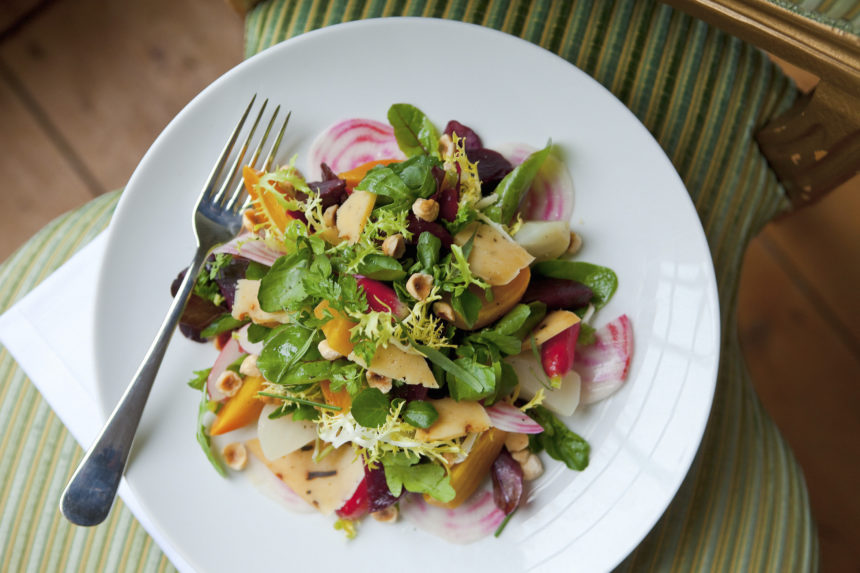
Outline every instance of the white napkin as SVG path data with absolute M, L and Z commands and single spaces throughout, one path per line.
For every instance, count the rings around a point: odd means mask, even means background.
M 105 420 L 95 403 L 95 367 L 93 361 L 94 306 L 95 282 L 105 249 L 106 236 L 103 232 L 0 317 L 0 341 L 8 350 L 79 444 L 86 449 L 94 440 Z M 119 495 L 144 528 L 180 571 L 194 571 L 152 522 L 132 493 L 123 478 L 119 488 Z

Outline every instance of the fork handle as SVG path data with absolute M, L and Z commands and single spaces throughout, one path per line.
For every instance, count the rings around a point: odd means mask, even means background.
M 171 337 L 181 316 L 198 274 L 208 255 L 209 249 L 199 246 L 157 335 L 129 385 L 98 436 L 85 455 L 62 495 L 60 505 L 61 512 L 73 524 L 86 526 L 97 525 L 107 517 L 113 504 L 143 410 Z

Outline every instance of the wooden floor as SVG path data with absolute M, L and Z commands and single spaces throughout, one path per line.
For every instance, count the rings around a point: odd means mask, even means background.
M 0 0 L 0 231 L 0 261 L 50 219 L 126 182 L 145 150 L 175 113 L 206 85 L 242 59 L 242 22 L 222 1 L 205 0 Z M 860 410 L 860 181 L 859 177 L 818 204 L 768 226 L 747 251 L 741 283 L 739 317 L 746 356 L 760 397 L 790 442 L 805 472 L 820 535 L 823 572 L 860 571 Z

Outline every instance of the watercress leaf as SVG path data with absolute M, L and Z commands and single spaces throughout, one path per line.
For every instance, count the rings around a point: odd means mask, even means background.
M 394 173 L 398 175 L 412 192 L 414 196 L 426 198 L 434 194 L 437 190 L 437 182 L 433 172 L 433 167 L 440 165 L 439 161 L 432 157 L 425 155 L 419 155 L 397 164 L 392 164 L 390 167 Z
M 618 285 L 618 278 L 614 271 L 610 268 L 581 261 L 553 260 L 537 263 L 531 270 L 546 277 L 574 280 L 584 284 L 590 288 L 593 292 L 592 304 L 598 309 L 604 306 L 611 298 L 617 289 Z
M 442 502 L 449 502 L 455 497 L 456 493 L 450 483 L 450 479 L 442 466 L 433 462 L 416 463 L 417 459 L 413 460 L 402 454 L 389 454 L 382 458 L 387 484 L 393 496 L 399 496 L 404 488 L 410 492 L 427 494 Z
M 439 255 L 441 247 L 441 240 L 430 232 L 424 231 L 419 236 L 416 249 L 418 259 L 422 270 L 426 272 L 431 271 L 437 264 L 439 260 Z
M 229 313 L 224 313 L 218 317 L 208 326 L 200 332 L 201 337 L 206 338 L 210 338 L 222 333 L 237 329 L 247 323 L 249 321 L 236 319 Z
M 282 385 L 294 385 L 324 380 L 330 377 L 332 370 L 332 362 L 325 360 L 315 360 L 317 361 L 300 362 L 295 365 L 286 375 L 280 379 L 278 383 Z
M 522 349 L 522 344 L 521 340 L 513 336 L 505 335 L 493 330 L 488 330 L 480 334 L 479 340 L 490 343 L 497 348 L 503 353 L 507 355 L 515 355 L 520 353 Z
M 438 418 L 438 413 L 435 407 L 429 402 L 418 400 L 413 400 L 406 405 L 402 413 L 403 420 L 414 427 L 426 429 L 430 427 Z
M 409 341 L 411 345 L 428 359 L 432 364 L 437 365 L 448 374 L 456 378 L 459 384 L 471 388 L 473 392 L 478 393 L 482 391 L 485 387 L 484 381 L 469 370 L 449 358 L 444 354 L 438 350 L 419 344 L 410 338 Z
M 391 106 L 387 114 L 389 122 L 394 129 L 395 137 L 401 150 L 409 157 L 420 155 L 438 155 L 438 133 L 435 127 L 425 114 L 417 108 L 409 104 L 399 103 Z
M 501 362 L 501 373 L 496 382 L 496 388 L 494 393 L 491 397 L 486 398 L 484 402 L 485 406 L 489 406 L 509 396 L 519 384 L 518 377 L 514 368 L 506 362 Z
M 308 295 L 304 287 L 303 277 L 308 271 L 310 263 L 309 253 L 303 249 L 292 255 L 279 258 L 261 281 L 258 297 L 261 309 L 268 312 L 277 312 L 290 308 L 295 308 L 305 301 Z
M 369 254 L 363 258 L 357 269 L 359 274 L 375 280 L 390 281 L 395 281 L 407 275 L 400 262 L 392 257 L 378 254 Z
M 534 451 L 539 451 L 543 449 L 554 459 L 564 462 L 571 469 L 582 471 L 587 467 L 589 462 L 590 447 L 586 440 L 568 428 L 543 406 L 536 406 L 526 413 L 545 429 L 543 433 L 530 435 L 530 448 Z
M 309 420 L 311 421 L 316 420 L 319 416 L 318 411 L 314 407 L 307 405 L 297 405 L 292 414 L 292 420 L 297 421 Z
M 188 386 L 197 390 L 202 390 L 206 383 L 209 375 L 211 371 L 211 367 L 206 369 L 194 371 L 194 377 L 187 382 Z
M 270 268 L 267 266 L 255 261 L 249 261 L 249 263 L 245 274 L 245 278 L 249 280 L 258 280 L 263 278 L 268 272 Z
M 504 177 L 494 191 L 500 197 L 495 204 L 484 211 L 485 215 L 495 222 L 506 224 L 510 222 L 543 163 L 549 155 L 553 147 L 549 142 L 546 147 L 529 155 L 524 161 Z
M 375 167 L 369 171 L 362 181 L 356 187 L 357 190 L 362 190 L 374 193 L 378 196 L 390 199 L 395 208 L 407 208 L 411 205 L 415 198 L 413 193 L 403 180 L 389 167 Z
M 375 428 L 384 424 L 389 414 L 390 406 L 388 397 L 376 388 L 366 388 L 360 392 L 353 398 L 351 406 L 351 412 L 356 421 L 362 426 L 370 428 Z
M 198 409 L 198 414 L 196 438 L 203 451 L 207 458 L 219 474 L 226 477 L 227 473 L 221 462 L 215 455 L 211 448 L 210 440 L 205 428 L 204 421 L 206 414 L 212 410 L 211 402 L 208 399 L 208 394 L 204 384 L 202 388 L 202 394 Z

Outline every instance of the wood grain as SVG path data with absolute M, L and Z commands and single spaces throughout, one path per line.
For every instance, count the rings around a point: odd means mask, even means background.
M 855 542 L 860 538 L 860 497 L 856 494 L 860 479 L 860 359 L 824 318 L 802 289 L 795 284 L 796 277 L 786 274 L 775 259 L 764 238 L 759 238 L 748 248 L 741 278 L 738 315 L 741 340 L 756 390 L 765 406 L 790 444 L 803 469 L 808 486 L 813 513 L 818 524 L 823 573 L 857 571 L 860 564 L 860 552 Z
M 206 0 L 132 0 L 120 2 L 109 0 L 67 0 L 51 6 L 0 47 L 0 57 L 20 80 L 35 102 L 66 140 L 74 143 L 74 148 L 105 191 L 124 185 L 139 160 L 169 120 L 202 89 L 242 59 L 242 21 L 225 3 Z

